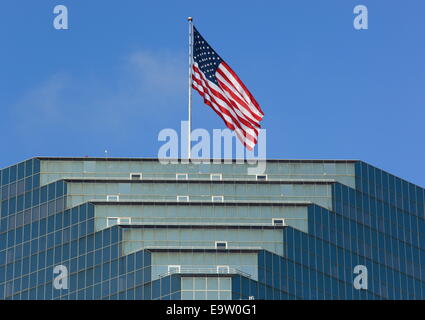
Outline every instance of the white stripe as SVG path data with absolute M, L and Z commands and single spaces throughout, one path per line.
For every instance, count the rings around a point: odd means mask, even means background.
M 237 105 L 239 110 L 245 114 L 250 119 L 259 127 L 259 122 L 257 119 L 253 118 L 251 113 L 247 110 L 247 107 L 240 105 L 240 103 L 231 96 L 227 91 L 223 90 L 227 98 L 232 101 Z M 239 99 L 246 102 L 235 89 L 232 85 L 231 85 L 218 73 L 216 73 L 216 78 L 232 91 L 235 95 L 239 97 Z M 252 108 L 248 107 L 249 111 L 250 110 Z M 261 114 L 259 117 L 262 118 Z
M 250 132 L 246 130 L 239 128 L 232 119 L 226 114 L 221 111 L 216 103 L 212 100 L 207 88 L 193 81 L 193 85 L 197 88 L 204 93 L 204 98 L 210 102 L 213 106 L 213 108 L 225 118 L 227 122 L 234 126 L 235 130 L 239 130 L 240 131 L 245 132 L 252 136 L 255 141 L 255 142 L 252 141 L 247 138 L 242 139 L 246 142 L 245 143 L 253 147 L 255 146 L 257 139 L 258 135 L 254 132 Z M 214 95 L 215 100 L 220 100 L 215 96 Z M 240 124 L 241 126 L 244 124 Z
M 250 140 L 245 138 L 244 135 L 239 132 L 241 130 L 239 129 L 235 131 L 237 137 L 241 142 L 242 144 L 246 143 L 244 144 L 250 145 L 248 146 L 252 149 L 254 148 L 256 143 L 255 144 L 251 141 Z
M 213 101 L 212 102 L 211 96 L 213 96 L 217 102 L 217 100 L 221 100 L 216 97 L 217 96 L 211 95 L 213 94 L 210 95 L 208 88 L 205 87 L 194 82 L 193 85 L 196 87 L 206 95 L 206 99 L 212 103 L 213 104 L 213 108 L 225 118 L 227 122 L 234 126 L 236 131 L 236 129 L 246 132 L 244 134 L 248 134 L 253 137 L 254 140 L 257 141 L 258 134 L 254 132 L 248 130 L 244 129 L 245 126 L 239 122 L 235 123 L 232 119 L 231 117 L 224 113 L 220 110 L 218 105 Z
M 250 128 L 241 122 L 239 119 L 240 118 L 242 118 L 249 123 L 251 122 L 247 121 L 240 112 L 240 111 L 234 108 L 225 101 L 224 101 L 210 92 L 209 91 L 209 95 L 214 96 L 218 103 L 230 113 L 245 131 L 247 131 L 252 137 L 258 136 L 258 132 L 254 129 Z M 221 88 L 219 87 L 214 83 L 205 78 L 205 76 L 193 70 L 193 73 L 197 79 L 204 83 L 206 88 L 209 86 L 220 93 L 224 96 L 226 96 Z M 240 117 L 236 116 L 235 111 L 239 116 Z M 219 109 L 218 112 L 222 113 Z M 208 84 L 207 86 L 206 83 L 207 80 Z
M 241 113 L 239 109 L 233 107 L 229 102 L 224 100 L 210 92 L 214 97 L 217 100 L 218 104 L 224 108 L 229 111 L 229 112 L 238 122 L 242 126 L 248 130 L 254 130 L 254 135 L 258 135 L 258 129 L 256 128 L 260 127 L 257 124 L 257 127 L 252 123 Z M 206 80 L 212 88 L 220 93 L 226 98 L 226 95 L 224 91 L 214 83 L 206 79 Z M 195 77 L 201 81 L 205 82 L 205 77 L 204 79 L 200 78 L 200 75 L 196 72 L 194 72 Z M 240 119 L 243 119 L 248 123 L 254 127 L 252 128 L 251 128 L 242 123 Z M 237 116 L 235 114 L 236 112 Z
M 232 83 L 234 86 L 238 91 L 244 98 L 250 108 L 250 110 L 261 118 L 264 117 L 259 112 L 257 108 L 252 102 L 250 98 L 243 88 L 242 88 L 238 82 L 233 76 L 233 75 L 229 73 L 225 67 L 221 64 L 220 64 L 218 68 L 225 74 Z
M 255 131 L 255 135 L 258 135 L 258 131 L 252 123 L 243 116 L 239 110 L 235 108 L 226 101 L 223 100 L 218 97 L 217 97 L 211 93 L 218 101 L 221 106 L 227 110 L 228 110 L 231 115 L 247 130 L 253 130 Z M 194 70 L 193 71 L 195 77 L 199 80 L 204 82 L 207 81 L 209 86 L 220 93 L 225 97 L 226 97 L 225 93 L 224 93 L 223 89 L 222 89 L 214 83 L 210 81 L 201 73 L 199 73 Z M 248 123 L 254 127 L 254 129 L 251 128 L 242 123 L 239 118 L 241 118 L 248 122 Z M 235 113 L 235 111 L 238 115 L 237 117 Z M 195 65 L 197 65 L 196 62 Z
M 244 136 L 247 133 L 239 133 L 245 131 L 237 127 L 234 123 L 231 118 L 228 118 L 229 117 L 218 110 L 218 112 L 228 119 L 227 122 L 234 126 L 234 130 L 236 133 L 238 138 L 241 142 L 246 144 L 250 146 L 252 148 L 254 148 L 257 141 L 257 137 L 258 136 L 254 137 L 254 141 L 252 141 Z M 213 106 L 213 108 L 217 110 L 217 105 L 212 101 L 210 96 L 203 90 L 204 88 L 196 83 L 194 83 L 194 86 L 204 93 L 206 100 L 210 101 Z

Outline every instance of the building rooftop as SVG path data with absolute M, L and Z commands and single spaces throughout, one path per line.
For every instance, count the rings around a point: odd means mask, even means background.
M 124 157 L 46 157 L 38 156 L 34 158 L 41 160 L 70 161 L 148 161 L 155 162 L 160 160 L 157 158 L 146 158 Z M 265 161 L 270 162 L 293 163 L 354 163 L 361 160 L 349 159 L 265 159 Z M 194 158 L 190 160 L 203 161 L 210 161 L 219 160 L 223 162 L 231 162 L 242 161 L 240 159 L 201 159 Z M 163 160 L 178 161 L 188 161 L 188 159 L 184 159 L 180 158 L 176 159 L 167 159 L 169 158 Z

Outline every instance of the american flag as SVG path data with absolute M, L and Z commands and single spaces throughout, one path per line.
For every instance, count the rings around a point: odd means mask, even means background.
M 234 131 L 241 142 L 248 150 L 252 150 L 256 145 L 260 127 L 260 122 L 264 115 L 259 105 L 252 95 L 236 74 L 227 64 L 212 48 L 194 26 L 193 33 L 192 87 L 204 98 L 204 102 L 214 110 L 223 120 L 228 128 Z

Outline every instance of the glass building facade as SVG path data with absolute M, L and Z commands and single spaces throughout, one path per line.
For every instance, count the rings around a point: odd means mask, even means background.
M 260 175 L 248 174 L 249 163 L 177 163 L 163 164 L 156 159 L 98 158 L 44 158 L 38 157 L 2 169 L 0 176 L 0 299 L 130 299 L 221 299 L 425 299 L 425 218 L 424 189 L 360 161 L 338 160 L 267 160 L 265 173 Z M 362 287 L 355 286 L 356 278 L 361 277 Z M 362 272 L 355 271 L 358 266 L 363 267 Z

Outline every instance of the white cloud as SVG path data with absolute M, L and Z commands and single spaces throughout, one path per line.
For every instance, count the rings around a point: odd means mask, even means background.
M 16 130 L 19 135 L 26 135 L 30 129 L 34 134 L 44 129 L 59 133 L 64 130 L 72 131 L 105 132 L 112 130 L 119 133 L 142 118 L 155 119 L 175 118 L 182 111 L 174 106 L 184 103 L 187 92 L 187 62 L 182 53 L 178 55 L 161 52 L 138 51 L 127 56 L 117 68 L 110 68 L 118 72 L 111 72 L 113 78 L 103 78 L 99 76 L 74 76 L 72 70 L 51 75 L 43 82 L 23 94 L 21 99 L 12 107 L 12 122 L 17 123 Z
M 22 125 L 28 125 L 27 121 L 32 122 L 43 123 L 61 120 L 62 112 L 60 107 L 61 101 L 61 94 L 69 83 L 68 77 L 64 74 L 55 74 L 39 85 L 25 93 L 21 99 L 17 102 L 12 111 L 17 117 L 19 129 L 22 129 Z
M 177 55 L 164 53 L 160 54 L 155 54 L 145 51 L 141 51 L 131 55 L 129 59 L 130 65 L 134 68 L 133 70 L 139 77 L 144 90 L 152 90 L 152 92 L 166 94 L 180 94 L 187 86 L 187 71 L 185 71 L 187 67 L 185 64 L 186 60 L 183 55 Z

